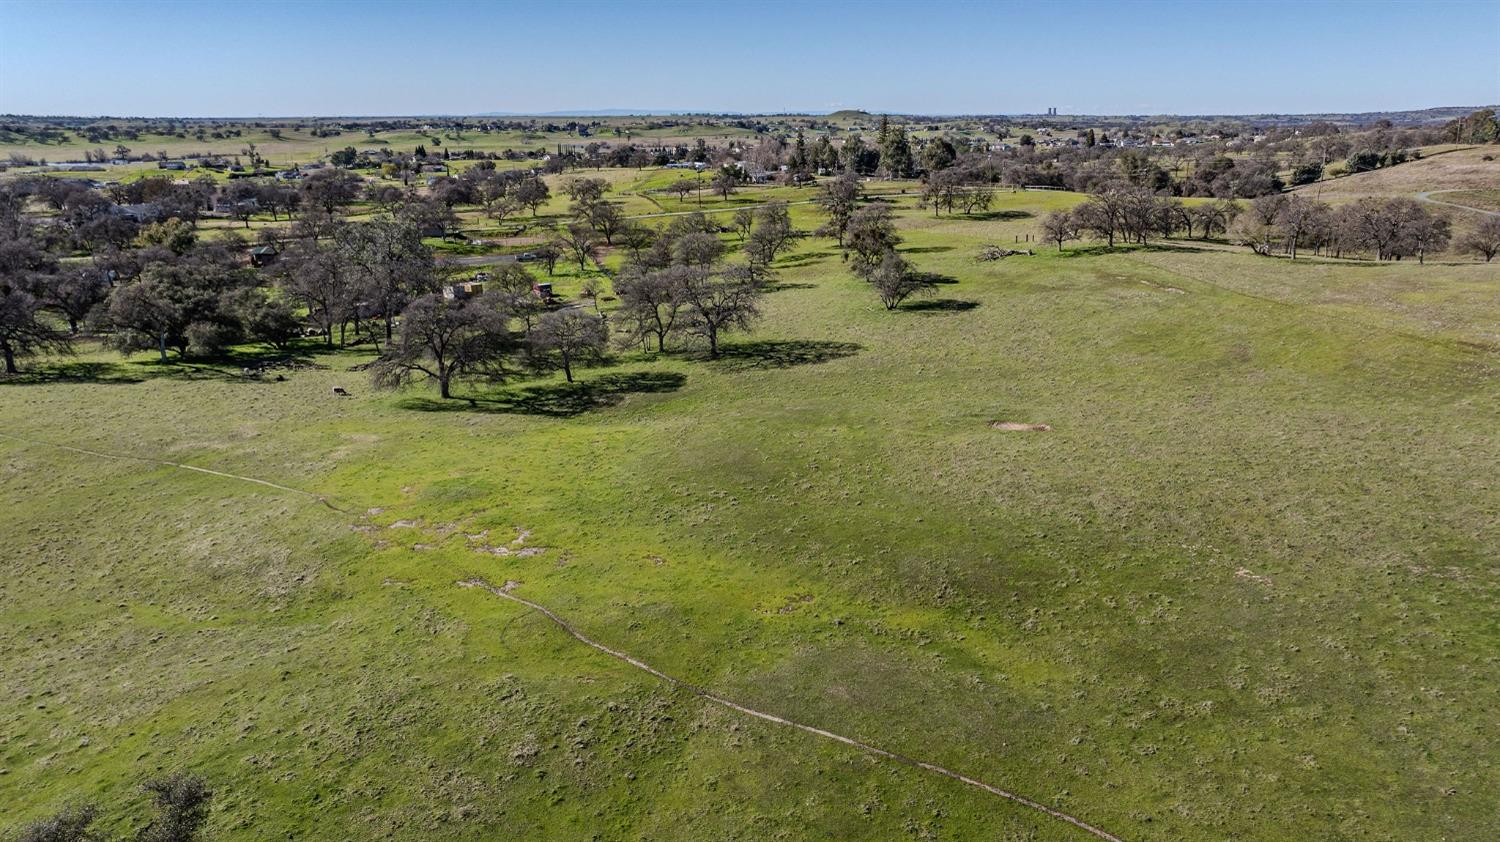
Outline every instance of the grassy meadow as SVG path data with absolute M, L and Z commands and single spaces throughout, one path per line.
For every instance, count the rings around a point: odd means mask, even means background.
M 372 350 L 307 348 L 283 381 L 242 379 L 239 364 L 168 364 L 86 348 L 75 358 L 43 360 L 0 392 L 0 832 L 92 796 L 118 831 L 145 820 L 138 784 L 160 770 L 195 769 L 218 789 L 209 826 L 216 838 L 579 839 L 1087 839 L 1080 829 L 958 782 L 717 706 L 581 645 L 539 614 L 458 582 L 479 577 L 549 607 L 590 637 L 731 700 L 953 769 L 1052 806 L 1128 840 L 1479 840 L 1499 833 L 1500 535 L 1500 299 L 1495 268 L 1473 263 L 1279 260 L 1186 243 L 1110 250 L 1084 245 L 979 263 L 983 243 L 1013 247 L 1071 193 L 1000 193 L 984 218 L 936 217 L 897 196 L 906 258 L 944 279 L 935 294 L 890 313 L 847 271 L 832 240 L 808 238 L 782 259 L 758 329 L 735 338 L 722 359 L 622 351 L 569 386 L 557 375 L 462 387 L 452 402 L 425 388 L 375 393 L 359 366 Z M 169 466 L 60 449 L 44 442 L 247 475 L 325 496 L 328 501 Z M 615 187 L 642 211 L 655 176 L 625 170 Z M 812 205 L 793 204 L 799 229 L 821 222 Z M 1049 424 L 1047 432 L 1000 431 L 992 423 Z M 560 262 L 564 295 L 582 279 Z
M 483 132 L 476 129 L 457 132 L 437 125 L 429 131 L 400 128 L 374 131 L 347 131 L 325 136 L 313 136 L 310 126 L 282 128 L 275 133 L 268 127 L 238 122 L 229 125 L 230 130 L 240 132 L 217 138 L 207 136 L 201 141 L 191 134 L 184 137 L 144 131 L 135 140 L 121 137 L 91 143 L 78 131 L 69 131 L 67 141 L 43 141 L 17 136 L 0 136 L 0 161 L 14 154 L 51 163 L 83 160 L 85 153 L 101 148 L 112 155 L 117 144 L 125 144 L 134 154 L 163 153 L 170 157 L 206 155 L 247 156 L 251 144 L 274 168 L 315 161 L 348 146 L 364 152 L 385 149 L 409 153 L 419 145 L 436 154 L 445 147 L 454 151 L 502 152 L 507 150 L 552 152 L 558 145 L 581 148 L 594 141 L 621 143 L 633 141 L 653 144 L 691 144 L 700 139 L 721 145 L 736 139 L 755 140 L 753 131 L 736 127 L 693 124 L 656 128 L 635 125 L 636 119 L 536 117 L 541 127 L 551 124 L 603 122 L 588 136 L 561 130 L 516 131 L 512 130 Z M 156 170 L 154 163 L 107 166 L 107 177 L 135 176 L 138 169 Z

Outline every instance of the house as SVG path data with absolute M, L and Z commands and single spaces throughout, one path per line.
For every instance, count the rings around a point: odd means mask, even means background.
M 162 215 L 161 209 L 155 203 L 141 203 L 137 204 L 116 205 L 113 212 L 121 216 L 143 224 L 157 221 Z
M 219 196 L 214 199 L 214 212 L 232 215 L 238 212 L 245 212 L 254 213 L 259 210 L 258 199 L 254 197 L 237 199 L 223 196 Z
M 158 161 L 158 168 L 165 170 L 184 171 L 188 169 L 186 162 L 182 161 Z
M 274 245 L 260 245 L 249 249 L 250 262 L 253 267 L 260 268 L 274 264 L 280 253 Z
M 774 177 L 774 173 L 754 165 L 750 162 L 746 161 L 738 161 L 735 165 L 746 177 L 750 182 L 759 184 L 771 182 Z
M 464 281 L 444 286 L 443 291 L 443 297 L 449 300 L 462 301 L 483 293 L 484 289 L 484 283 L 477 281 Z

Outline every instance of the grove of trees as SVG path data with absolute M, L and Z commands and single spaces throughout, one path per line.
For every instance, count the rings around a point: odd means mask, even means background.
M 1220 234 L 1263 255 L 1283 254 L 1294 260 L 1302 250 L 1337 257 L 1368 256 L 1382 261 L 1415 257 L 1421 263 L 1429 255 L 1447 249 L 1453 237 L 1449 220 L 1413 199 L 1365 197 L 1337 207 L 1294 193 L 1261 196 L 1244 205 L 1229 200 L 1192 204 L 1142 188 L 1118 185 L 1105 188 L 1071 210 L 1050 212 L 1041 222 L 1042 237 L 1062 250 L 1066 242 L 1089 235 L 1113 247 L 1117 242 L 1146 243 L 1151 237 L 1166 238 L 1181 235 L 1206 239 Z M 1459 248 L 1488 260 L 1500 251 L 1500 227 L 1491 216 L 1462 238 Z

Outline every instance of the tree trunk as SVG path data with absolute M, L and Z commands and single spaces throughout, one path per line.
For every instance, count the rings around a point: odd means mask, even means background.
M 15 353 L 13 348 L 9 342 L 0 343 L 0 349 L 3 353 L 5 368 L 5 373 L 12 375 L 17 374 L 18 370 L 15 361 Z
M 451 399 L 450 388 L 451 373 L 445 368 L 440 368 L 439 377 L 440 395 L 442 399 Z
M 569 383 L 573 383 L 573 377 L 571 369 L 570 355 L 563 351 L 561 358 L 566 381 Z
M 167 362 L 167 336 L 165 332 L 162 332 L 159 336 L 159 352 L 161 362 Z

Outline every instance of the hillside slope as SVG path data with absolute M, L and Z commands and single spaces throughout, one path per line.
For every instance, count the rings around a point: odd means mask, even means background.
M 1433 156 L 1387 168 L 1348 176 L 1298 188 L 1298 192 L 1326 199 L 1342 199 L 1369 196 L 1409 196 L 1421 191 L 1476 189 L 1500 187 L 1500 146 L 1491 145 L 1474 147 Z

